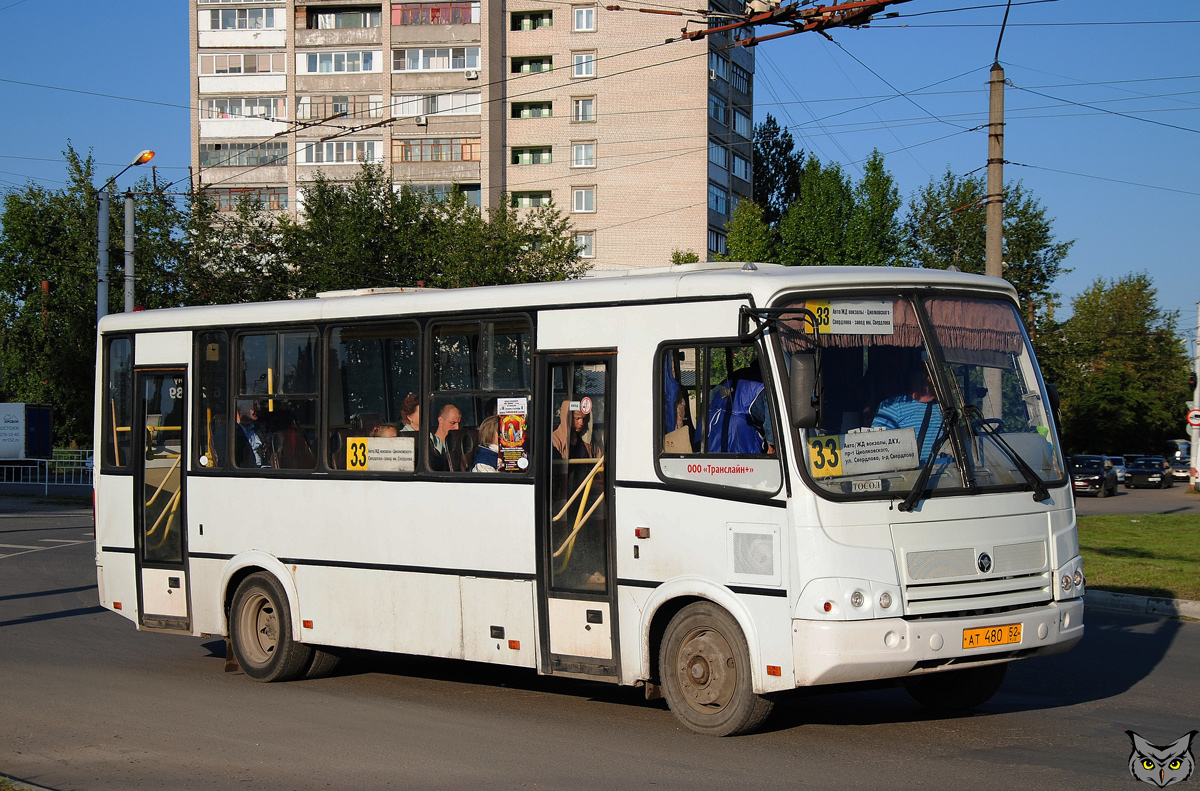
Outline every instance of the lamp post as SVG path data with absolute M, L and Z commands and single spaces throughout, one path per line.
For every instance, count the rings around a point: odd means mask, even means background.
M 109 235 L 109 205 L 110 197 L 108 190 L 118 178 L 131 168 L 146 163 L 154 157 L 155 152 L 143 149 L 131 163 L 105 182 L 98 192 L 98 253 L 97 270 L 98 278 L 97 301 L 97 321 L 107 314 L 108 302 L 109 263 L 108 259 Z M 132 245 L 127 242 L 127 277 L 132 274 Z M 127 208 L 126 217 L 127 223 L 131 224 L 131 211 Z M 127 228 L 125 238 L 129 239 L 131 231 Z

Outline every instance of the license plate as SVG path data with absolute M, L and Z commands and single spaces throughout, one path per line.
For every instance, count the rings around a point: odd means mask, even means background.
M 1018 623 L 991 627 L 971 629 L 964 629 L 962 640 L 962 649 L 969 649 L 1021 643 L 1022 625 Z

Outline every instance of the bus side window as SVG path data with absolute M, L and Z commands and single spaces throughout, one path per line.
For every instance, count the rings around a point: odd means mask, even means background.
M 133 412 L 133 369 L 132 340 L 126 336 L 108 340 L 105 359 L 105 397 L 102 409 L 101 467 L 102 471 L 124 469 L 130 465 Z
M 199 407 L 197 411 L 197 429 L 195 433 L 196 462 L 201 469 L 222 469 L 228 465 L 229 429 L 228 402 L 228 341 L 225 332 L 200 333 L 197 337 L 198 358 L 197 371 Z
M 257 415 L 253 425 L 266 445 L 265 454 L 235 454 L 235 463 L 244 468 L 269 467 L 280 469 L 315 469 L 318 419 L 317 399 L 318 379 L 318 335 L 314 330 L 246 334 L 239 337 L 236 375 L 239 403 L 251 402 Z M 239 419 L 247 420 L 239 409 Z

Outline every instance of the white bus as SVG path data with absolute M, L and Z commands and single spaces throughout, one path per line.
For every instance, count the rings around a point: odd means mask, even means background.
M 310 300 L 113 314 L 101 320 L 96 401 L 96 536 L 100 601 L 144 630 L 226 636 L 232 659 L 254 680 L 277 681 L 327 674 L 344 647 L 525 666 L 542 673 L 644 686 L 694 732 L 725 735 L 756 728 L 780 693 L 806 686 L 896 678 L 920 703 L 941 708 L 975 707 L 995 693 L 1011 660 L 1067 650 L 1083 637 L 1083 583 L 1072 497 L 1049 400 L 1008 283 L 955 271 L 700 264 L 620 277 L 487 288 L 325 294 Z

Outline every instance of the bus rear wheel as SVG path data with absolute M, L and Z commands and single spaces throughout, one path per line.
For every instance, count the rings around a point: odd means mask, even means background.
M 915 678 L 906 684 L 906 689 L 916 701 L 927 708 L 938 711 L 961 711 L 978 707 L 993 697 L 1003 683 L 1008 667 L 1008 662 L 972 668 L 932 673 Z
M 239 665 L 249 677 L 263 682 L 285 681 L 298 678 L 309 668 L 313 656 L 311 647 L 295 642 L 292 636 L 290 612 L 282 586 L 271 574 L 257 573 L 249 576 L 239 585 L 233 599 L 229 621 L 232 646 Z
M 753 692 L 749 655 L 744 636 L 735 619 L 725 610 L 709 602 L 696 602 L 684 608 L 672 618 L 666 629 L 660 651 L 659 672 L 665 698 L 674 715 L 689 730 L 703 735 L 726 736 L 750 731 L 758 727 L 772 711 L 773 703 Z

